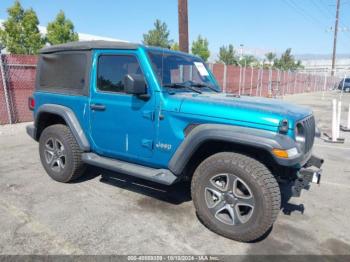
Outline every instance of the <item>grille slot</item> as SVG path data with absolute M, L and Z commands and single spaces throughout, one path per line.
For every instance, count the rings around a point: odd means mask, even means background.
M 313 146 L 315 135 L 315 121 L 314 116 L 310 116 L 301 121 L 302 124 L 304 128 L 305 134 L 305 153 L 309 152 Z

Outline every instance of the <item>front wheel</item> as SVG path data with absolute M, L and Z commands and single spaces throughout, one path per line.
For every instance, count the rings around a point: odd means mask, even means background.
M 250 157 L 241 154 L 229 152 L 222 152 L 211 156 L 203 161 L 197 168 L 193 176 L 191 188 L 192 197 L 197 214 L 201 221 L 211 230 L 221 235 L 237 241 L 248 242 L 256 240 L 264 235 L 272 225 L 276 219 L 280 209 L 281 198 L 280 191 L 277 181 L 268 169 L 260 162 Z
M 69 182 L 81 176 L 85 170 L 85 166 L 81 159 L 82 152 L 80 149 L 78 144 L 70 130 L 67 126 L 61 124 L 57 124 L 45 128 L 42 133 L 39 140 L 39 151 L 42 164 L 49 176 L 53 179 L 59 182 Z

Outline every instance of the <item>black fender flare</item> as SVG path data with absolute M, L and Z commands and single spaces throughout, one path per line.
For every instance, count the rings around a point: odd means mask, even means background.
M 42 113 L 49 113 L 53 114 L 58 115 L 64 119 L 70 129 L 78 144 L 81 149 L 82 150 L 86 152 L 90 151 L 90 144 L 80 124 L 73 111 L 69 108 L 65 106 L 53 104 L 45 104 L 41 106 L 40 106 L 37 111 L 35 115 L 34 126 L 36 130 L 37 128 L 39 123 L 38 122 Z
M 270 131 L 238 126 L 233 126 L 218 124 L 201 124 L 192 129 L 191 131 L 177 149 L 170 161 L 168 167 L 174 174 L 179 175 L 181 174 L 191 157 L 201 145 L 207 141 L 217 141 L 240 144 L 262 149 L 263 149 L 271 154 L 278 164 L 286 166 L 292 166 L 301 162 L 308 157 L 305 154 L 301 153 L 294 157 L 289 159 L 276 158 L 272 153 L 272 149 L 276 148 L 289 150 L 294 147 L 298 148 L 296 142 L 289 136 Z

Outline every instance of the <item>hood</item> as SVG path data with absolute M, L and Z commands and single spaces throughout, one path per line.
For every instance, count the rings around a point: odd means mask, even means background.
M 171 95 L 182 100 L 180 110 L 182 113 L 199 115 L 245 122 L 249 122 L 257 124 L 273 126 L 278 126 L 281 120 L 288 119 L 289 123 L 289 128 L 294 128 L 294 123 L 312 114 L 312 110 L 307 107 L 297 105 L 280 100 L 274 99 L 256 97 L 242 96 L 237 96 L 221 93 L 206 93 L 199 94 L 187 93 L 179 93 Z

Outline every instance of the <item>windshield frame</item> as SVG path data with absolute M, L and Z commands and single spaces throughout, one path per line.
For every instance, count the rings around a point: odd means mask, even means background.
M 157 74 L 158 69 L 154 63 L 151 57 L 152 53 L 156 55 L 162 55 L 166 54 L 173 55 L 182 56 L 195 60 L 191 63 L 195 62 L 199 62 L 203 64 L 208 72 L 209 75 L 207 76 L 209 81 L 207 82 L 198 82 L 201 83 L 206 84 L 217 90 L 216 92 L 217 92 L 221 92 L 221 88 L 218 83 L 215 77 L 208 66 L 206 62 L 203 61 L 200 57 L 190 54 L 179 51 L 155 47 L 145 47 L 146 54 L 152 69 L 155 76 L 155 78 L 160 88 L 160 91 L 167 91 L 171 88 L 165 86 L 165 85 L 174 84 L 184 84 L 184 82 L 182 83 L 163 83 L 163 77 L 159 76 L 158 72 Z M 200 88 L 200 91 L 205 92 L 215 92 L 209 88 L 207 87 L 203 87 L 205 88 Z M 189 89 L 183 88 L 185 89 L 177 89 L 177 91 L 184 91 L 189 92 Z

